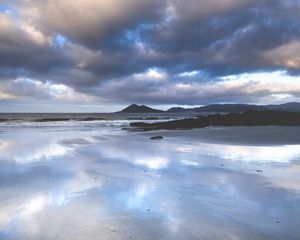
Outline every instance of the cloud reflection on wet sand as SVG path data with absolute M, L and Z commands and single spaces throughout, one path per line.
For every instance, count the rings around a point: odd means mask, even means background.
M 35 129 L 29 132 L 20 130 L 2 133 L 0 137 L 0 191 L 0 239 L 162 239 L 297 239 L 300 234 L 300 212 L 299 145 L 271 146 L 255 146 L 214 143 L 205 143 L 192 138 L 187 141 L 186 137 L 167 138 L 162 141 L 151 141 L 141 133 L 119 132 L 109 136 L 99 130 L 61 131 L 45 131 L 41 129 Z

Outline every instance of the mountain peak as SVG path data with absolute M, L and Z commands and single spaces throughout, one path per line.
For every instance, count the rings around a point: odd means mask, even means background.
M 151 108 L 145 105 L 141 105 L 133 104 L 130 105 L 119 112 L 126 113 L 155 113 L 164 112 L 161 110 L 159 110 Z

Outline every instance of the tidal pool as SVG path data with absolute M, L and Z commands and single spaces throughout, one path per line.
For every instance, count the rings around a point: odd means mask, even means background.
M 274 143 L 264 138 L 268 129 L 253 128 L 209 129 L 188 131 L 158 132 L 166 138 L 154 141 L 148 138 L 158 133 L 129 132 L 121 129 L 122 124 L 105 124 L 99 123 L 84 125 L 77 124 L 72 126 L 67 125 L 55 126 L 48 125 L 30 126 L 0 126 L 0 239 L 32 240 L 94 239 L 181 239 L 248 239 L 265 240 L 300 239 L 300 140 L 292 137 L 290 133 L 299 133 L 300 128 L 287 128 L 273 127 L 268 130 L 275 132 L 276 139 L 283 139 Z M 264 141 L 255 141 L 263 137 Z

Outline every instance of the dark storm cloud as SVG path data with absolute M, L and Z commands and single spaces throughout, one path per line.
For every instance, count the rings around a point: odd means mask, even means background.
M 177 56 L 171 59 L 177 61 L 172 63 L 174 70 L 178 69 L 180 70 L 207 69 L 214 75 L 222 75 L 266 69 L 271 69 L 275 66 L 264 58 L 264 52 L 288 43 L 293 40 L 299 40 L 300 34 L 299 17 L 296 13 L 300 13 L 299 2 L 293 1 L 258 1 L 245 7 L 223 12 L 218 15 L 202 16 L 195 13 L 190 16 L 183 15 L 179 12 L 179 16 L 175 15 L 174 20 L 167 23 L 162 23 L 144 34 L 146 45 L 165 55 Z
M 44 1 L 36 0 L 21 1 L 16 0 L 7 2 L 0 10 L 0 79 L 16 79 L 22 77 L 27 77 L 42 83 L 61 84 L 92 97 L 104 96 L 113 101 L 138 101 L 146 103 L 197 104 L 220 101 L 234 102 L 253 101 L 241 87 L 230 87 L 228 91 L 217 90 L 196 85 L 206 83 L 218 85 L 222 76 L 251 72 L 284 70 L 297 75 L 300 71 L 300 4 L 298 0 L 212 0 L 208 1 L 188 0 L 114 0 L 110 1 L 98 0 L 48 0 Z M 182 72 L 200 71 L 201 75 L 190 77 L 178 77 Z M 257 96 L 264 97 L 270 94 L 263 86 L 261 91 L 255 90 Z M 159 74 L 164 73 L 164 81 L 150 80 L 151 76 L 155 78 L 155 71 Z M 148 69 L 157 69 L 150 75 Z M 17 89 L 13 94 L 18 95 Z
M 114 0 L 108 1 L 100 0 L 82 0 L 72 1 L 48 0 L 46 1 L 31 1 L 34 7 L 38 8 L 42 17 L 38 18 L 40 19 L 39 26 L 46 31 L 62 32 L 69 38 L 78 43 L 94 49 L 98 49 L 106 44 L 110 44 L 112 38 L 117 36 L 121 33 L 142 23 L 155 21 L 159 19 L 163 12 L 166 1 L 162 0 L 125 0 Z
M 221 76 L 230 74 L 261 70 L 274 70 L 284 68 L 295 70 L 284 63 L 277 64 L 265 54 L 272 50 L 288 44 L 292 41 L 300 41 L 299 15 L 295 14 L 300 12 L 299 3 L 295 1 L 249 1 L 243 4 L 238 4 L 234 1 L 223 1 L 224 5 L 219 6 L 214 12 L 214 7 L 218 1 L 214 1 L 206 7 L 195 1 L 185 1 L 186 8 L 182 6 L 182 1 L 171 1 L 165 12 L 169 14 L 159 19 L 163 19 L 155 24 L 133 29 L 135 38 L 129 40 L 126 34 L 118 36 L 123 40 L 115 43 L 115 51 L 103 49 L 106 56 L 104 61 L 92 60 L 86 67 L 102 76 L 113 77 L 125 76 L 131 73 L 140 72 L 151 67 L 165 68 L 169 73 L 176 73 L 201 69 L 206 71 L 213 76 L 217 75 Z M 205 10 L 200 11 L 198 6 L 195 11 L 197 4 Z M 188 8 L 191 10 L 181 11 Z M 140 51 L 142 46 L 144 52 Z
M 33 72 L 33 74 L 48 73 L 57 68 L 67 68 L 73 65 L 74 60 L 68 56 L 67 52 L 63 52 L 49 40 L 49 38 L 38 31 L 31 25 L 24 23 L 18 21 L 8 14 L 1 14 L 0 18 L 0 74 L 1 78 L 11 74 L 11 76 L 23 76 L 28 72 Z

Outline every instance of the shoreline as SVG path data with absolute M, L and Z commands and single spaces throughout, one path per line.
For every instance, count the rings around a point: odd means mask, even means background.
M 232 127 L 211 127 L 192 129 L 163 130 L 145 131 L 138 131 L 137 133 L 145 136 L 149 138 L 153 136 L 162 136 L 166 139 L 161 140 L 169 139 L 183 138 L 189 141 L 197 141 L 205 143 L 224 144 L 240 145 L 261 146 L 268 146 L 291 145 L 300 145 L 300 126 L 234 126 Z

